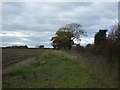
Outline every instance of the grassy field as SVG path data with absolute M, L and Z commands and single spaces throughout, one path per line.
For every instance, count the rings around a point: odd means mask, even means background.
M 40 50 L 42 49 L 35 50 L 31 50 L 25 49 L 27 50 L 21 49 L 20 51 L 18 50 L 13 49 L 12 54 L 10 49 L 8 52 L 6 48 L 6 51 L 3 50 L 3 65 L 7 67 L 3 67 L 3 78 L 2 87 L 5 88 L 114 88 L 118 86 L 113 84 L 104 82 L 104 80 L 102 79 L 95 73 L 82 62 L 82 60 L 78 60 L 73 57 L 74 56 L 69 55 L 66 53 L 61 51 L 51 50 Z M 12 59 L 12 63 L 8 63 L 11 61 Z M 10 58 L 9 56 L 10 54 Z

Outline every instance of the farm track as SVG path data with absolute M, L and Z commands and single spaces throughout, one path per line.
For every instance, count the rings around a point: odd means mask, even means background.
M 11 60 L 9 61 L 11 62 L 5 62 L 5 65 L 3 61 L 2 65 L 2 69 L 8 68 L 9 67 L 17 63 L 25 60 L 36 56 L 37 55 L 30 55 L 28 56 L 23 56 L 25 57 L 22 56 L 18 58 L 18 57 Z
M 18 60 L 18 57 L 16 61 L 15 59 L 11 64 L 10 62 L 6 64 L 2 67 L 2 77 L 3 79 L 9 76 L 9 74 L 14 70 L 12 70 L 15 66 L 15 69 L 17 65 L 18 66 L 24 63 L 24 62 L 28 62 L 35 59 L 36 56 L 34 55 L 29 55 L 31 56 L 27 56 L 19 58 Z

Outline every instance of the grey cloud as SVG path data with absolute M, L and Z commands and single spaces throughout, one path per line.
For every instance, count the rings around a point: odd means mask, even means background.
M 15 37 L 11 36 L 13 37 L 9 36 L 3 36 L 2 39 L 3 43 L 6 42 L 15 42 L 20 41 L 20 38 L 19 37 Z
M 10 14 L 10 15 L 14 13 L 14 16 L 16 14 L 20 14 L 22 11 L 23 13 L 24 3 L 10 2 L 3 2 L 2 4 L 3 14 Z
M 106 29 L 110 27 L 110 25 L 111 25 L 115 24 L 114 20 L 117 19 L 118 12 L 117 9 L 117 3 L 111 2 L 78 2 L 63 2 L 59 3 L 59 2 L 48 3 L 44 3 L 40 2 L 42 3 L 4 3 L 3 6 L 3 31 L 8 32 L 20 32 L 25 34 L 29 37 L 20 37 L 22 38 L 26 38 L 32 41 L 26 41 L 22 40 L 20 41 L 26 43 L 30 46 L 36 45 L 40 43 L 39 42 L 46 44 L 48 46 L 50 46 L 50 44 L 44 42 L 50 42 L 49 38 L 53 36 L 54 36 L 54 34 L 58 29 L 66 24 L 74 22 L 76 23 L 80 23 L 83 27 L 88 33 L 89 37 L 94 37 L 95 32 L 97 32 L 99 28 L 100 29 Z M 12 41 L 16 41 L 14 38 L 16 37 L 13 37 Z M 7 39 L 4 39 L 2 40 L 7 42 Z M 48 32 L 49 33 L 44 33 L 44 32 Z M 8 39 L 9 41 L 9 36 Z

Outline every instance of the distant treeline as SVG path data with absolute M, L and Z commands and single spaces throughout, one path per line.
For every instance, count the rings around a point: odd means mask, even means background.
M 44 45 L 40 45 L 35 47 L 36 48 L 30 48 L 26 45 L 22 46 L 24 45 L 20 46 L 17 45 L 13 46 L 1 47 L 0 48 L 5 49 L 10 49 L 8 48 L 13 49 L 54 49 L 52 48 L 44 48 Z
M 18 48 L 21 49 L 28 48 L 28 46 L 27 45 L 23 46 L 19 46 L 15 45 L 16 46 L 12 46 L 2 47 L 3 48 L 14 48 L 12 49 L 16 48 L 14 49 Z

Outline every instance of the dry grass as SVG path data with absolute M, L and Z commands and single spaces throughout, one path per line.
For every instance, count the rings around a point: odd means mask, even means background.
M 110 61 L 106 58 L 102 56 L 98 56 L 100 57 L 94 55 L 90 53 L 84 53 L 78 52 L 80 53 L 73 51 L 69 51 L 68 54 L 71 54 L 69 56 L 77 60 L 80 60 L 81 61 L 86 65 L 94 72 L 98 74 L 105 82 L 110 83 L 114 85 L 118 85 L 118 63 L 116 62 L 117 63 L 112 63 L 112 64 L 107 61 Z

